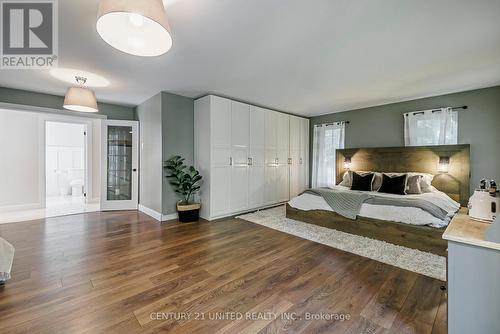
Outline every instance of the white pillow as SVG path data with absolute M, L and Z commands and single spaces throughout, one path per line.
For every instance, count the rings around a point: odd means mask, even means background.
M 341 186 L 349 187 L 350 189 L 351 184 L 351 180 L 349 171 L 346 171 L 343 176 L 343 178 L 341 182 L 338 184 Z

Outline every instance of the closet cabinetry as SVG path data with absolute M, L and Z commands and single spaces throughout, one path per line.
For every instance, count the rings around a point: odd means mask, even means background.
M 290 198 L 297 196 L 309 187 L 308 167 L 309 163 L 309 120 L 294 116 L 290 116 L 289 137 L 289 166 L 290 180 L 289 184 Z
M 200 217 L 210 220 L 288 201 L 292 197 L 307 188 L 307 180 L 309 120 L 285 114 L 220 97 L 209 95 L 195 101 L 195 165 L 205 179 L 200 192 L 202 206 Z

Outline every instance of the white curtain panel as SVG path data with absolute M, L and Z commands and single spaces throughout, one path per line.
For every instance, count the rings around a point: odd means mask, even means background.
M 439 110 L 428 110 L 408 113 L 404 114 L 404 132 L 405 146 L 449 145 L 457 144 L 458 140 L 458 112 L 453 110 L 452 108 L 442 108 Z
M 336 167 L 336 149 L 344 149 L 345 135 L 345 125 L 344 121 L 339 123 L 318 125 L 314 127 L 313 148 L 312 187 L 330 187 L 336 185 Z

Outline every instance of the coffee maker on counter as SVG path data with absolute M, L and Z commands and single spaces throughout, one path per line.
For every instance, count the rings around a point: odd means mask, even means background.
M 475 220 L 487 222 L 492 222 L 500 212 L 500 195 L 497 190 L 497 186 L 495 180 L 491 179 L 481 179 L 479 189 L 476 189 L 470 199 L 468 205 L 470 218 Z

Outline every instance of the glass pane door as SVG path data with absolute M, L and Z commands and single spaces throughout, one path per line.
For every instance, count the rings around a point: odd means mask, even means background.
M 101 210 L 134 210 L 138 208 L 138 135 L 139 129 L 137 121 L 110 120 L 102 120 L 101 145 Z
M 106 195 L 108 201 L 121 200 L 132 200 L 132 127 L 126 126 L 108 126 L 107 147 L 107 190 Z

